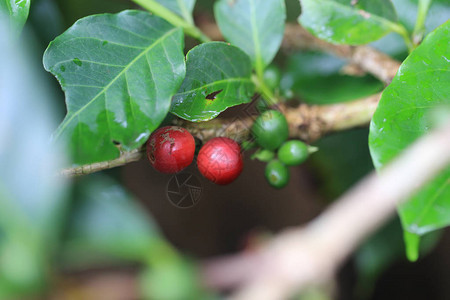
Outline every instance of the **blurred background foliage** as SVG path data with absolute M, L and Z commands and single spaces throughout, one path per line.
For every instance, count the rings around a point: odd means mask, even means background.
M 67 181 L 55 175 L 66 163 L 61 146 L 49 144 L 49 137 L 65 114 L 64 96 L 57 83 L 42 67 L 42 54 L 49 42 L 80 18 L 97 13 L 114 12 L 137 7 L 127 0 L 33 0 L 31 6 L 30 16 L 20 39 L 12 42 L 0 22 L 0 145 L 0 285 L 0 299 L 216 299 L 220 297 L 202 289 L 197 278 L 195 259 L 250 248 L 261 233 L 277 231 L 289 225 L 298 225 L 312 219 L 328 204 L 373 169 L 367 145 L 368 129 L 355 129 L 325 137 L 315 144 L 320 149 L 306 165 L 293 169 L 293 181 L 284 191 L 274 191 L 262 184 L 252 188 L 247 183 L 262 179 L 262 163 L 246 161 L 246 169 L 238 182 L 228 187 L 216 187 L 204 182 L 205 194 L 197 208 L 182 211 L 168 204 L 164 196 L 153 191 L 164 186 L 168 178 L 152 171 L 145 162 Z M 366 241 L 340 271 L 335 299 L 447 299 L 450 274 L 445 268 L 450 261 L 441 259 L 450 238 L 433 234 L 421 245 L 424 253 L 432 252 L 414 265 L 406 263 L 399 220 L 394 219 Z M 324 53 L 299 52 L 287 57 L 280 53 L 273 66 L 281 74 L 280 93 L 305 103 L 322 104 L 350 101 L 381 91 L 384 85 L 370 75 L 346 73 L 344 61 Z M 404 59 L 407 53 L 402 40 L 396 35 L 389 35 L 372 45 L 398 59 Z M 445 0 L 435 0 L 427 20 L 428 31 L 443 23 L 450 12 Z M 400 19 L 410 29 L 414 24 L 417 0 L 394 0 Z M 288 21 L 294 22 L 301 11 L 297 0 L 287 0 Z M 196 15 L 212 15 L 213 0 L 198 0 Z M 305 295 L 300 299 L 332 299 L 330 293 L 313 292 Z M 426 278 L 419 287 L 412 284 L 418 278 Z

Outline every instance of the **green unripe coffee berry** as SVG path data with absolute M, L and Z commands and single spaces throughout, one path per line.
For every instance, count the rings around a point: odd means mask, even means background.
M 284 187 L 288 184 L 290 176 L 288 168 L 282 163 L 278 160 L 274 159 L 267 164 L 265 171 L 265 176 L 268 182 L 271 186 L 275 188 L 280 189 Z
M 255 139 L 256 143 L 260 145 L 263 148 L 270 150 L 274 150 L 278 148 L 288 137 L 289 133 L 288 124 L 285 117 L 281 112 L 274 110 L 268 110 L 261 114 L 255 121 L 252 127 L 252 133 Z
M 309 147 L 304 143 L 298 140 L 291 140 L 286 142 L 279 148 L 278 153 L 278 157 L 281 162 L 288 166 L 296 166 L 302 163 L 308 158 L 309 154 Z

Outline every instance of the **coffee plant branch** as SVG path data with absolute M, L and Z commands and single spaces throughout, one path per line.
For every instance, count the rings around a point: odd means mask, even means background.
M 298 138 L 311 142 L 330 132 L 367 125 L 370 121 L 382 94 L 378 93 L 369 97 L 351 102 L 320 106 L 301 104 L 296 107 L 290 107 L 285 104 L 279 104 L 279 109 L 285 113 L 290 126 L 290 138 Z M 391 82 L 401 63 L 372 48 L 365 46 L 356 46 L 334 45 L 323 41 L 313 36 L 299 25 L 287 24 L 281 51 L 292 51 L 296 49 L 307 49 L 324 51 L 346 59 L 351 64 L 356 66 L 365 72 L 372 74 L 387 85 Z M 217 136 L 226 136 L 241 141 L 248 138 L 250 128 L 255 116 L 247 116 L 228 119 L 218 118 L 208 122 L 193 123 L 177 119 L 174 124 L 184 127 L 201 140 L 205 141 Z M 75 167 L 61 170 L 60 174 L 68 177 L 88 174 L 138 161 L 144 156 L 145 149 L 141 148 L 130 152 L 122 152 L 119 158 L 113 160 Z M 214 40 L 221 39 L 220 33 L 215 32 L 216 24 L 202 21 L 199 27 Z
M 129 163 L 139 161 L 144 155 L 145 149 L 141 148 L 137 149 L 127 152 L 123 152 L 118 158 L 113 160 L 84 165 L 76 167 L 62 169 L 59 173 L 59 175 L 69 177 L 85 175 L 112 168 L 122 166 Z
M 235 300 L 252 299 L 287 299 L 311 285 L 320 284 L 332 278 L 340 265 L 358 246 L 366 238 L 395 213 L 397 205 L 406 199 L 443 169 L 450 164 L 450 121 L 444 126 L 431 132 L 417 141 L 380 172 L 370 174 L 328 208 L 324 213 L 305 226 L 284 231 L 268 242 L 259 249 L 231 256 L 214 259 L 203 263 L 202 276 L 206 285 L 215 289 L 224 289 L 237 288 L 237 292 L 230 298 Z
M 290 107 L 285 104 L 278 104 L 277 108 L 284 113 L 288 122 L 290 135 L 291 138 L 299 138 L 307 142 L 312 142 L 324 135 L 331 132 L 367 125 L 371 118 L 377 106 L 381 93 L 380 93 L 358 100 L 351 102 L 328 105 L 313 105 L 301 104 L 295 107 Z M 178 119 L 174 121 L 174 124 L 185 128 L 202 141 L 206 141 L 218 136 L 225 136 L 240 142 L 250 139 L 250 129 L 257 115 L 245 115 L 245 117 L 236 117 L 232 119 L 225 119 L 219 118 L 203 123 L 194 123 Z
M 286 53 L 290 53 L 294 51 L 303 50 L 315 50 L 325 52 L 345 59 L 351 64 L 359 67 L 363 71 L 371 74 L 387 85 L 391 82 L 399 67 L 400 63 L 387 55 L 367 46 L 360 46 L 338 45 L 332 44 L 315 37 L 300 25 L 292 23 L 287 23 L 285 29 L 284 38 L 281 46 L 281 50 Z M 217 25 L 205 16 L 200 16 L 197 22 L 200 29 L 208 35 L 213 40 L 224 40 Z
M 368 124 L 376 108 L 381 95 L 380 93 L 356 101 L 322 106 L 301 104 L 296 107 L 289 107 L 284 104 L 280 104 L 279 108 L 285 115 L 289 124 L 290 138 L 298 138 L 311 143 L 326 134 L 335 131 L 343 130 L 354 127 L 363 126 Z M 234 139 L 239 142 L 247 140 L 250 136 L 250 128 L 257 115 L 247 115 L 244 117 L 238 117 L 231 119 L 227 119 L 217 118 L 207 122 L 197 123 L 190 122 L 179 119 L 174 120 L 172 124 L 186 128 L 193 135 L 204 142 L 218 136 L 225 136 Z M 131 162 L 139 161 L 145 155 L 145 149 L 141 148 L 128 152 L 123 152 L 119 158 L 113 160 L 64 169 L 59 174 L 70 177 L 89 174 L 103 170 L 124 165 Z

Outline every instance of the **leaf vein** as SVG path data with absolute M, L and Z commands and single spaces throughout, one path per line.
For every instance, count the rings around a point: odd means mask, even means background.
M 164 35 L 160 37 L 153 43 L 138 55 L 134 59 L 107 85 L 95 96 L 87 103 L 77 111 L 70 116 L 67 120 L 64 120 L 64 122 L 58 129 L 55 135 L 55 139 L 59 137 L 63 131 L 72 120 L 75 116 L 79 116 L 79 114 L 91 104 L 99 98 L 99 96 L 103 94 L 107 90 L 136 62 L 143 56 L 144 56 L 157 45 L 163 42 L 166 38 L 174 33 L 179 28 L 173 28 L 165 33 Z

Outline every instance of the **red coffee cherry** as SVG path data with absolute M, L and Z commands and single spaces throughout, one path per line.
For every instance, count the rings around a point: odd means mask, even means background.
M 240 174 L 243 168 L 243 161 L 241 152 L 241 148 L 238 143 L 231 139 L 224 137 L 218 137 L 210 140 L 200 149 L 197 160 L 198 168 L 200 172 L 204 177 L 217 184 L 224 185 L 228 184 L 235 180 Z
M 175 126 L 167 126 L 159 129 L 152 133 L 147 143 L 147 157 L 154 168 L 160 172 L 165 173 L 175 173 L 181 171 L 192 163 L 195 151 L 195 141 L 193 137 L 186 129 Z

